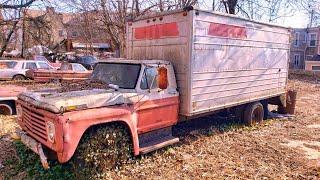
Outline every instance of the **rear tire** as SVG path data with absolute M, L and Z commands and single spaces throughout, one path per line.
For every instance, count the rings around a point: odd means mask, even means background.
M 246 125 L 253 126 L 251 125 L 257 124 L 263 122 L 264 116 L 264 110 L 263 106 L 260 102 L 256 102 L 254 103 L 248 104 L 244 112 L 244 121 Z
M 22 75 L 15 75 L 13 78 L 13 80 L 18 81 L 26 80 L 26 77 Z
M 99 179 L 103 178 L 103 174 L 106 170 L 110 170 L 118 168 L 123 164 L 128 162 L 132 156 L 132 145 L 129 130 L 126 126 L 117 123 L 106 126 L 100 127 L 94 127 L 89 130 L 84 136 L 81 140 L 73 157 L 71 161 L 71 165 L 76 178 L 84 179 Z

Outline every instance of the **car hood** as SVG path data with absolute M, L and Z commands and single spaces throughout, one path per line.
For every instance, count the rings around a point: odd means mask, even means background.
M 25 92 L 20 94 L 18 98 L 36 107 L 50 111 L 56 113 L 62 113 L 68 111 L 100 107 L 107 106 L 117 105 L 127 103 L 132 103 L 126 95 L 126 93 L 122 93 L 111 89 L 94 89 L 90 90 L 72 91 L 68 92 L 60 93 L 55 90 L 50 90 L 38 92 Z

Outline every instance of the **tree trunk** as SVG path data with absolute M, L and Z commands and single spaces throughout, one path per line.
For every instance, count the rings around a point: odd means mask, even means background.
M 0 53 L 0 57 L 2 57 L 5 50 L 6 50 L 9 43 L 14 32 L 15 32 L 18 22 L 17 20 L 13 25 L 4 42 L 3 41 L 3 45 L 1 47 Z
M 238 0 L 226 0 L 228 1 L 223 1 L 223 4 L 225 8 L 226 12 L 226 13 L 231 14 L 235 14 L 235 11 L 237 6 Z

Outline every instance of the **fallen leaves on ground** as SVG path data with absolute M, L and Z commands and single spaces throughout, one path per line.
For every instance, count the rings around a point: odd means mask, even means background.
M 130 163 L 117 170 L 107 172 L 107 176 L 111 178 L 146 179 L 227 179 L 320 179 L 320 159 L 309 159 L 307 153 L 303 148 L 290 146 L 290 142 L 302 142 L 299 144 L 319 152 L 319 147 L 314 144 L 310 145 L 310 142 L 320 142 L 320 108 L 319 104 L 320 96 L 320 84 L 313 78 L 307 78 L 302 75 L 290 75 L 289 88 L 293 88 L 298 90 L 296 113 L 294 120 L 281 120 L 281 119 L 265 121 L 262 125 L 251 127 L 242 126 L 230 128 L 219 122 L 219 117 L 212 116 L 195 120 L 197 122 L 192 124 L 187 122 L 176 127 L 177 133 L 181 141 L 176 145 L 164 148 L 155 152 L 137 157 Z M 0 158 L 0 162 L 4 162 L 11 158 L 16 158 L 14 147 L 10 141 L 5 141 L 6 134 L 10 132 L 10 127 L 14 128 L 16 126 L 14 117 L 9 117 L 7 128 L 9 129 L 2 131 L 0 142 L 0 151 L 5 151 L 5 155 L 1 154 Z M 3 167 L 0 171 L 0 177 L 7 173 L 9 168 Z M 0 122 L 6 121 L 7 117 L 0 117 Z M 23 177 L 20 172 L 15 178 L 19 178 Z

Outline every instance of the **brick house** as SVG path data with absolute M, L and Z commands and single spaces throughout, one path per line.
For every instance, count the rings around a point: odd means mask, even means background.
M 108 34 L 100 27 L 102 27 L 98 20 L 99 13 L 95 11 L 88 12 L 82 13 L 59 13 L 55 11 L 53 7 L 49 7 L 44 13 L 43 15 L 35 16 L 33 17 L 43 18 L 49 25 L 49 29 L 48 34 L 42 33 L 42 37 L 36 38 L 37 39 L 45 38 L 46 34 L 48 36 L 46 46 L 53 50 L 57 52 L 70 51 L 78 50 L 82 50 L 88 53 L 92 53 L 94 51 L 105 51 L 110 50 L 110 43 Z
M 306 67 L 306 61 L 315 61 L 315 57 L 320 54 L 320 40 L 319 42 L 320 34 L 320 27 L 315 27 L 313 28 L 307 28 L 293 29 L 291 32 L 291 39 L 292 41 L 290 49 L 290 68 L 293 69 L 305 69 Z
M 67 38 L 66 33 L 63 22 L 63 14 L 55 12 L 54 8 L 48 7 L 45 11 L 28 9 L 25 11 L 23 21 L 23 26 L 24 38 L 23 36 L 24 44 L 24 49 L 30 48 L 36 45 L 42 45 L 47 47 L 50 49 L 55 49 L 63 40 Z M 27 20 L 31 18 L 33 20 Z
M 89 11 L 91 12 L 87 12 L 79 14 L 73 14 L 69 20 L 65 22 L 65 28 L 67 32 L 67 38 L 72 45 L 73 50 L 74 49 L 82 49 L 88 51 L 102 51 L 111 49 L 110 44 L 110 40 L 109 36 L 103 28 L 103 25 L 97 20 L 99 17 L 99 12 L 95 11 Z
M 23 17 L 19 21 L 18 29 L 14 33 L 14 35 L 11 39 L 7 50 L 11 50 L 15 49 L 20 51 L 25 50 L 34 46 L 41 45 L 47 47 L 55 52 L 60 52 L 73 51 L 79 49 L 83 49 L 93 51 L 97 50 L 110 51 L 110 42 L 107 33 L 102 29 L 95 17 L 97 12 L 79 13 L 62 13 L 56 12 L 54 8 L 48 6 L 45 10 L 27 9 L 23 12 Z M 6 33 L 5 29 L 0 29 L 2 33 Z

